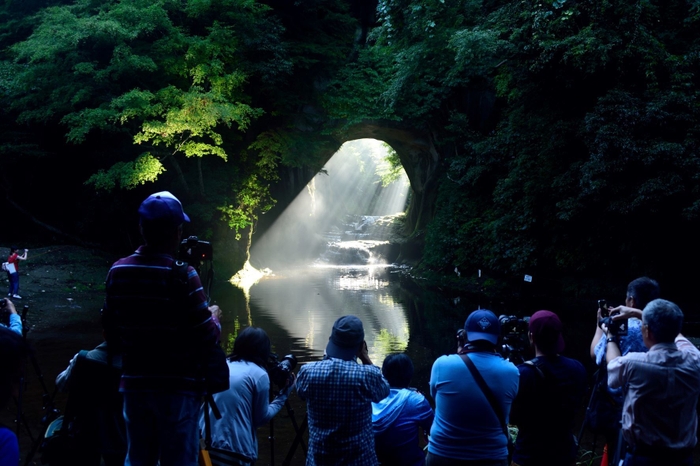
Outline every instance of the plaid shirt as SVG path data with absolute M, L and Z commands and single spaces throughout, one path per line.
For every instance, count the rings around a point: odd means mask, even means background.
M 375 452 L 371 402 L 378 402 L 389 395 L 389 385 L 382 376 L 379 368 L 372 365 L 361 365 L 356 362 L 332 358 L 328 358 L 321 361 L 303 365 L 299 372 L 296 385 L 299 396 L 307 402 L 309 433 L 309 442 L 306 466 L 317 465 L 334 465 L 373 466 L 378 464 Z

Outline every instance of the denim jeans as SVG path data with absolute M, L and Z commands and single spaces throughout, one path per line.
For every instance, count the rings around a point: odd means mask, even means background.
M 128 442 L 128 449 L 125 466 L 156 466 L 160 459 L 160 466 L 198 466 L 199 434 L 198 418 L 201 403 L 199 397 L 159 392 L 124 393 L 124 413 Z
M 17 272 L 9 274 L 9 294 L 12 295 L 18 295 L 19 285 L 19 274 Z

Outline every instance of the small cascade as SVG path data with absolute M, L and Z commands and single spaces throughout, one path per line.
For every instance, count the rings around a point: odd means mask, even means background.
M 342 225 L 332 227 L 323 235 L 327 240 L 327 247 L 318 260 L 323 264 L 342 265 L 375 265 L 383 263 L 386 258 L 386 254 L 390 244 L 387 238 L 389 229 L 387 225 L 391 223 L 392 217 L 391 215 L 388 222 L 384 216 L 356 216 L 348 215 Z

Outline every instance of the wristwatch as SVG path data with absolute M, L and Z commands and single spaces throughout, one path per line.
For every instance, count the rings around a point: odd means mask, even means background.
M 617 342 L 617 340 L 615 336 L 609 336 L 609 338 L 608 336 L 606 340 L 607 342 L 608 343 L 613 342 Z

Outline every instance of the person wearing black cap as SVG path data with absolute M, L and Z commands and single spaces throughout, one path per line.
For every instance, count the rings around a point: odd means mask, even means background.
M 435 416 L 430 433 L 426 466 L 459 466 L 463 465 L 494 466 L 508 466 L 508 440 L 503 427 L 508 420 L 511 404 L 517 393 L 519 373 L 516 367 L 497 353 L 496 348 L 500 334 L 500 324 L 498 319 L 490 310 L 476 310 L 470 314 L 465 323 L 466 345 L 459 345 L 457 354 L 442 356 L 435 361 L 431 370 L 430 391 L 435 401 Z M 472 362 L 494 400 L 493 406 L 469 367 L 468 359 Z
M 369 357 L 362 322 L 356 316 L 349 315 L 338 318 L 334 324 L 323 360 L 303 365 L 298 374 L 296 387 L 300 397 L 307 401 L 309 440 L 306 465 L 364 465 L 373 466 L 378 464 L 375 451 L 372 421 L 372 402 L 378 402 L 390 394 L 389 384 L 383 377 L 379 368 L 373 365 Z M 356 358 L 361 359 L 362 365 L 356 363 Z
M 216 305 L 210 308 L 198 274 L 192 266 L 188 266 L 185 274 L 179 274 L 174 257 L 182 237 L 182 224 L 190 221 L 179 200 L 168 191 L 151 194 L 139 207 L 141 233 L 145 242 L 135 253 L 114 263 L 109 271 L 106 282 L 106 298 L 102 314 L 105 330 L 113 333 L 115 342 L 123 353 L 123 373 L 119 389 L 123 394 L 128 447 L 125 465 L 171 465 L 194 466 L 198 463 L 199 440 L 198 422 L 201 397 L 209 388 L 205 376 L 207 367 L 223 368 L 228 382 L 228 369 L 223 351 L 218 346 L 220 331 Z
M 529 321 L 529 340 L 535 351 L 535 358 L 517 367 L 520 373 L 519 389 L 511 410 L 510 422 L 519 428 L 513 459 L 513 466 L 571 466 L 575 464 L 576 452 L 576 444 L 573 432 L 575 414 L 581 405 L 586 385 L 586 370 L 580 362 L 560 355 L 565 346 L 562 334 L 562 323 L 556 314 L 544 309 L 533 314 Z

